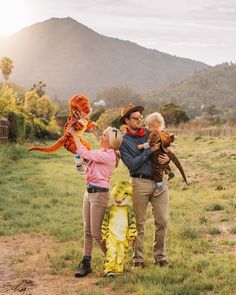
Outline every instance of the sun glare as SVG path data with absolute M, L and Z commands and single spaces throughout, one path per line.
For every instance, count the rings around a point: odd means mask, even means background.
M 14 33 L 23 28 L 24 26 L 28 25 L 30 16 L 30 8 L 28 4 L 26 2 L 28 1 L 22 0 L 0 0 L 0 36 L 4 36 L 13 34 Z

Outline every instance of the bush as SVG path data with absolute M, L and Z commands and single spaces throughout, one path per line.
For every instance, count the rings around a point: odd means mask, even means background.
M 97 121 L 97 126 L 96 131 L 98 134 L 102 132 L 104 130 L 109 126 L 117 127 L 114 124 L 115 120 L 119 117 L 119 109 L 112 108 L 114 109 L 108 109 L 103 113 L 102 114 Z
M 91 114 L 90 119 L 95 122 L 96 122 L 105 111 L 105 109 L 103 108 L 101 108 L 96 110 Z
M 210 204 L 207 209 L 207 211 L 217 211 L 224 210 L 224 208 L 221 204 L 215 203 L 211 204 Z
M 185 228 L 181 233 L 181 237 L 184 239 L 190 240 L 194 240 L 198 238 L 199 236 L 199 235 L 196 229 L 194 228 Z
M 25 123 L 25 138 L 28 139 L 33 139 L 35 136 L 35 131 L 34 124 L 31 122 L 27 120 Z
M 25 126 L 26 124 L 24 115 L 20 113 L 14 112 L 10 112 L 8 113 L 9 127 L 9 139 L 10 139 L 17 142 L 22 141 L 25 139 Z
M 46 139 L 50 139 L 52 138 L 51 133 L 47 130 L 46 126 L 42 120 L 37 118 L 38 119 L 34 119 L 35 136 L 39 139 L 43 139 L 42 138 Z
M 213 235 L 217 235 L 221 234 L 221 230 L 220 229 L 216 227 L 213 227 L 209 229 L 209 234 Z
M 181 122 L 185 122 L 189 120 L 189 119 L 186 113 L 181 107 L 176 105 L 172 103 L 168 104 L 166 104 L 161 106 L 160 108 L 160 112 L 163 116 L 165 120 L 166 125 L 177 125 L 181 123 Z

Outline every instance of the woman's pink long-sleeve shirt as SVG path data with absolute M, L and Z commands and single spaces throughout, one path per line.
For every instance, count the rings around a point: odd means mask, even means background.
M 114 150 L 112 149 L 89 150 L 84 146 L 83 145 L 77 149 L 76 153 L 81 157 L 85 159 L 90 161 L 86 170 L 86 175 L 87 183 L 97 186 L 108 188 L 109 186 L 109 182 L 112 172 L 116 165 L 116 155 Z

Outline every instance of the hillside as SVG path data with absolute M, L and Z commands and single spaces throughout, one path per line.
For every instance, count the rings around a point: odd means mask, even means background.
M 155 50 L 147 49 L 131 42 L 103 36 L 97 33 L 85 26 L 70 18 L 53 18 L 43 22 L 35 24 L 24 29 L 11 36 L 0 39 L 0 56 L 8 56 L 13 60 L 14 66 L 13 73 L 10 79 L 26 88 L 30 88 L 35 83 L 41 80 L 47 83 L 47 89 L 50 95 L 61 98 L 70 96 L 78 91 L 83 92 L 90 96 L 94 96 L 96 92 L 112 86 L 126 85 L 138 92 L 149 91 L 168 84 L 179 81 L 196 71 L 206 68 L 206 64 L 188 59 L 175 57 Z
M 150 106 L 157 107 L 162 104 L 172 102 L 182 106 L 188 109 L 194 109 L 200 111 L 201 105 L 215 105 L 219 109 L 223 110 L 232 108 L 236 109 L 236 64 L 229 64 L 226 63 L 200 71 L 196 73 L 180 82 L 146 94 L 145 96 L 145 100 Z

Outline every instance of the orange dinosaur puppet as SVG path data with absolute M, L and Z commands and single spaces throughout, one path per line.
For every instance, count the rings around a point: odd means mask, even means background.
M 96 123 L 87 118 L 91 112 L 91 108 L 89 103 L 87 97 L 82 95 L 74 95 L 70 100 L 69 105 L 70 109 L 70 113 L 64 126 L 64 133 L 62 137 L 58 139 L 58 141 L 49 147 L 35 146 L 30 147 L 28 150 L 29 151 L 35 150 L 48 153 L 57 151 L 59 149 L 63 146 L 67 150 L 76 155 L 76 146 L 72 135 L 66 131 L 66 126 L 70 125 L 75 128 L 78 132 L 78 136 L 79 136 L 82 143 L 85 146 L 89 149 L 91 149 L 90 145 L 87 141 L 83 141 L 81 137 L 84 131 L 93 129 L 96 125 Z M 81 114 L 85 114 L 82 118 Z

